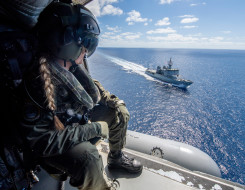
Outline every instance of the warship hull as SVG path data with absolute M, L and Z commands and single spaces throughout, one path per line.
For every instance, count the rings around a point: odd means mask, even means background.
M 172 77 L 170 76 L 165 76 L 157 73 L 155 72 L 157 71 L 148 69 L 144 72 L 148 75 L 152 77 L 162 81 L 166 83 L 171 84 L 174 86 L 181 88 L 187 88 L 193 83 L 192 81 L 179 78 Z

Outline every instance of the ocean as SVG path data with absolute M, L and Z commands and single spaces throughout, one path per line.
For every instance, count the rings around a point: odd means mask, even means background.
M 245 50 L 215 50 L 193 49 L 168 49 L 124 48 L 97 48 L 96 52 L 89 58 L 89 67 L 92 77 L 100 81 L 107 90 L 124 100 L 131 115 L 128 129 L 146 134 L 153 135 L 161 138 L 173 140 L 185 143 L 198 148 L 208 154 L 216 162 L 220 169 L 222 174 L 222 178 L 243 184 L 245 184 Z M 180 89 L 164 83 L 152 78 L 143 72 L 148 68 L 156 69 L 158 65 L 163 66 L 172 57 L 173 67 L 180 69 L 180 77 L 193 81 L 193 84 L 186 90 Z

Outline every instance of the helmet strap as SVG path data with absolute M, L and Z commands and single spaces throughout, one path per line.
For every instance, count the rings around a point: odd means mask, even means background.
M 70 61 L 72 64 L 72 65 L 69 70 L 69 71 L 73 73 L 74 71 L 75 73 L 75 71 L 78 66 L 75 62 L 75 61 L 70 59 Z
M 66 67 L 66 59 L 64 59 L 64 67 Z

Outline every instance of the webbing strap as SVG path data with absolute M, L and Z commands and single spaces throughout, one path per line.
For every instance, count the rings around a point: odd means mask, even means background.
M 15 58 L 8 58 L 8 63 L 10 67 L 10 69 L 12 73 L 13 81 L 15 85 L 16 86 L 17 86 L 21 83 L 22 79 L 22 74 L 19 64 L 18 60 Z

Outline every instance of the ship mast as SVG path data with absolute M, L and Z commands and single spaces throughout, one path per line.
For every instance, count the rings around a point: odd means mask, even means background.
M 172 60 L 171 62 L 171 57 L 169 62 L 168 60 L 168 65 L 170 70 L 173 64 Z

